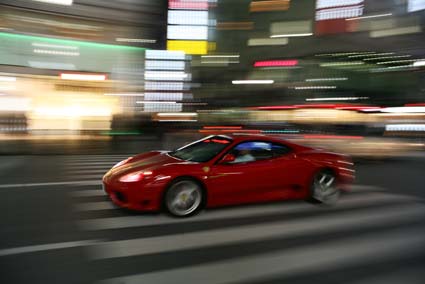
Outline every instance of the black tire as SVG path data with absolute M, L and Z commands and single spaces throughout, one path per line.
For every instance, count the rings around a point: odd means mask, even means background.
M 175 217 L 188 217 L 196 214 L 204 208 L 205 202 L 205 194 L 202 185 L 197 181 L 193 179 L 189 178 L 178 178 L 171 183 L 166 190 L 163 196 L 163 207 L 168 214 Z
M 328 169 L 323 169 L 314 174 L 313 180 L 310 188 L 311 198 L 310 198 L 313 203 L 318 203 L 326 205 L 334 205 L 338 200 L 340 195 L 340 191 L 337 187 L 337 178 L 335 174 L 332 170 Z

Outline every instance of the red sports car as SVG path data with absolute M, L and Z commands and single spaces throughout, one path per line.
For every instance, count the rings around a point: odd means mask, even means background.
M 131 157 L 115 165 L 103 178 L 104 189 L 116 205 L 133 210 L 154 211 L 163 209 L 172 215 L 181 217 L 191 215 L 206 207 L 210 207 L 291 199 L 311 199 L 324 204 L 332 204 L 337 201 L 340 191 L 350 185 L 355 177 L 352 160 L 344 155 L 332 153 L 295 144 L 275 137 L 255 135 L 241 135 L 227 136 L 217 135 L 207 137 L 187 145 L 175 151 L 153 151 Z

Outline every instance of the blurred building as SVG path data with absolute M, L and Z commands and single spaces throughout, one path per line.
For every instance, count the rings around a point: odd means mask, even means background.
M 250 0 L 219 1 L 215 11 L 217 22 L 215 35 L 216 51 L 200 58 L 198 64 L 205 88 L 201 90 L 203 97 L 210 98 L 209 103 L 222 105 L 245 106 L 295 104 L 317 102 L 339 103 L 343 102 L 385 106 L 424 102 L 424 75 L 425 41 L 424 30 L 425 2 L 408 0 L 365 1 L 349 0 L 340 1 L 322 0 L 315 1 L 303 0 L 272 0 L 268 1 Z
M 110 0 L 0 0 L 0 115 L 7 125 L 0 128 L 25 133 L 95 133 L 141 133 L 138 128 L 153 129 L 175 122 L 181 122 L 189 128 L 197 128 L 197 124 L 213 124 L 256 125 L 261 128 L 271 124 L 278 128 L 291 124 L 302 124 L 302 127 L 287 127 L 288 131 L 314 128 L 333 132 L 367 126 L 376 127 L 370 132 L 383 134 L 387 125 L 423 124 L 425 96 L 424 74 L 425 62 L 424 29 L 425 1 L 419 0 L 316 0 Z M 17 121 L 16 127 L 9 121 Z
M 134 99 L 115 96 L 116 93 L 143 93 L 144 55 L 146 49 L 165 49 L 166 15 L 166 1 L 150 0 L 145 1 L 127 0 L 100 1 L 96 0 L 60 0 L 14 1 L 1 0 L 0 5 L 0 110 L 1 116 L 12 121 L 15 116 L 23 117 L 26 122 L 16 127 L 6 127 L 9 134 L 12 128 L 22 132 L 22 125 L 33 134 L 50 132 L 59 133 L 73 131 L 89 131 L 109 130 L 113 115 L 119 113 L 135 113 L 139 111 Z

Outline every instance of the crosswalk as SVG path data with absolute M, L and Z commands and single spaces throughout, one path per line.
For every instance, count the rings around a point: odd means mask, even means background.
M 311 283 L 323 278 L 323 283 L 372 283 L 376 280 L 397 284 L 407 270 L 413 282 L 425 276 L 421 266 L 425 257 L 425 202 L 417 197 L 391 193 L 382 188 L 363 185 L 354 186 L 352 192 L 344 195 L 335 207 L 325 207 L 301 201 L 292 201 L 258 205 L 240 206 L 206 210 L 195 216 L 182 219 L 169 217 L 163 214 L 134 213 L 117 208 L 106 198 L 99 186 L 93 185 L 71 190 L 78 228 L 95 239 L 102 240 L 85 247 L 89 259 L 98 270 L 99 284 L 138 283 L 204 283 L 208 284 L 231 283 Z M 392 277 L 388 277 L 388 272 L 383 267 L 397 264 L 401 274 L 392 269 Z
M 100 182 L 103 175 L 117 163 L 131 156 L 131 154 L 120 155 L 114 154 L 116 155 L 77 155 L 67 156 L 64 161 L 64 175 L 66 180 L 75 181 L 94 181 L 98 180 Z

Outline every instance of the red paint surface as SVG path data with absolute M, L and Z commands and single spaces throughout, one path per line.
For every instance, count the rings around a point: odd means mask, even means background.
M 240 135 L 232 137 L 233 141 L 211 160 L 204 163 L 188 162 L 171 157 L 164 151 L 154 151 L 135 156 L 126 163 L 110 170 L 103 178 L 105 190 L 113 202 L 119 206 L 135 210 L 150 211 L 157 211 L 161 209 L 163 194 L 173 180 L 180 177 L 189 177 L 196 180 L 202 184 L 207 195 L 207 207 L 211 207 L 292 199 L 303 199 L 309 196 L 312 179 L 314 174 L 321 169 L 330 168 L 336 173 L 339 186 L 343 188 L 351 183 L 354 178 L 351 166 L 347 166 L 346 162 L 352 161 L 347 156 L 315 149 L 288 142 L 274 137 L 259 135 Z M 268 141 L 283 144 L 293 149 L 288 154 L 270 159 L 238 164 L 219 164 L 220 159 L 231 149 L 240 142 L 253 140 L 258 141 Z M 142 180 L 135 182 L 120 182 L 120 178 L 126 175 L 142 171 L 151 171 L 152 175 L 145 175 Z

